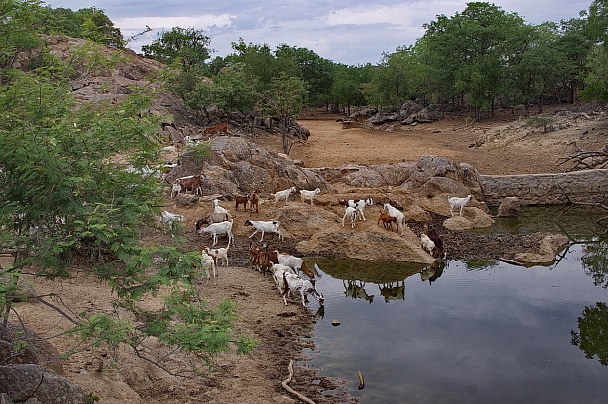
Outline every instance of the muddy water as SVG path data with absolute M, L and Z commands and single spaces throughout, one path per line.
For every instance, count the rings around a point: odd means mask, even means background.
M 324 310 L 317 313 L 319 317 L 314 333 L 315 350 L 306 352 L 311 359 L 301 364 L 318 370 L 322 375 L 345 380 L 338 389 L 327 393 L 356 397 L 363 403 L 600 403 L 608 396 L 608 368 L 601 363 L 608 363 L 608 343 L 603 336 L 608 329 L 608 300 L 605 243 L 575 244 L 563 252 L 563 259 L 551 266 L 520 267 L 500 262 L 453 261 L 431 267 L 408 264 L 373 263 L 349 260 L 311 259 L 321 271 L 317 287 L 325 296 Z M 531 209 L 516 222 L 497 224 L 493 231 L 524 232 L 564 230 L 580 240 L 588 239 L 591 229 L 586 212 L 567 215 L 556 221 L 553 211 Z M 359 391 L 358 371 L 364 376 L 365 386 Z M 314 310 L 318 307 L 315 300 L 308 304 Z M 339 320 L 340 326 L 332 325 L 332 320 Z

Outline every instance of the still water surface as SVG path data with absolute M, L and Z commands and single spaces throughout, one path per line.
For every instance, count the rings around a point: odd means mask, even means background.
M 527 268 L 500 262 L 474 262 L 448 261 L 444 267 L 427 268 L 414 264 L 376 263 L 348 260 L 314 259 L 321 271 L 317 287 L 325 296 L 325 306 L 318 319 L 312 339 L 317 349 L 305 352 L 311 359 L 300 364 L 320 371 L 320 375 L 345 380 L 338 389 L 327 392 L 338 395 L 346 393 L 368 403 L 608 403 L 608 368 L 600 363 L 595 351 L 606 353 L 608 343 L 606 334 L 608 314 L 604 304 L 608 299 L 602 270 L 592 270 L 582 262 L 590 257 L 590 250 L 595 244 L 577 244 L 569 248 L 563 259 L 550 267 L 538 266 Z M 581 323 L 586 332 L 586 352 L 573 343 L 573 335 L 582 334 Z M 365 389 L 359 390 L 358 370 L 365 378 Z M 335 318 L 342 323 L 338 326 L 330 324 Z M 311 300 L 309 307 L 316 309 L 316 301 Z

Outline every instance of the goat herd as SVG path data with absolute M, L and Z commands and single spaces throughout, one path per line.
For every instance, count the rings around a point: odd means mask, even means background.
M 249 254 L 250 264 L 265 276 L 267 272 L 271 272 L 279 292 L 287 306 L 287 293 L 300 293 L 302 304 L 306 307 L 307 296 L 311 295 L 323 304 L 323 295 L 315 289 L 315 275 L 301 258 L 274 250 L 268 250 L 268 244 L 262 248 L 252 247 L 250 242 Z M 213 238 L 212 247 L 204 246 L 201 252 L 201 271 L 207 278 L 207 285 L 211 277 L 211 271 L 217 277 L 217 266 L 220 259 L 227 267 L 229 246 L 234 243 L 234 236 L 232 232 L 233 218 L 226 208 L 222 207 L 218 199 L 213 199 L 212 204 L 214 209 L 212 213 L 194 223 L 198 234 L 209 233 Z M 348 217 L 353 229 L 357 219 L 366 220 L 364 213 L 365 205 L 373 206 L 372 197 L 364 200 L 340 200 L 339 203 L 345 206 L 345 213 L 342 219 L 342 227 Z M 441 238 L 432 227 L 427 227 L 426 233 L 421 235 L 421 247 L 436 259 L 445 259 L 445 252 Z M 396 223 L 398 229 L 403 235 L 405 221 L 403 213 L 386 202 L 377 223 L 382 223 L 386 229 L 392 230 L 392 222 Z M 281 223 L 277 220 L 259 221 L 247 219 L 244 225 L 253 227 L 254 231 L 249 238 L 261 232 L 260 242 L 262 242 L 266 233 L 274 233 L 282 241 L 283 236 L 279 228 Z M 184 177 L 176 180 L 172 186 L 171 195 L 188 190 L 194 194 L 200 191 L 201 176 Z M 251 195 L 235 197 L 235 207 L 238 212 L 241 204 L 246 212 L 248 202 L 251 212 L 258 211 L 260 190 L 256 190 Z M 183 215 L 162 210 L 158 225 L 170 226 L 173 234 L 175 223 L 184 221 Z M 450 210 L 453 216 L 453 208 L 459 208 L 461 216 L 463 207 L 471 198 L 471 194 L 464 198 L 449 197 Z M 319 188 L 313 190 L 300 190 L 301 201 L 314 205 L 314 198 L 321 192 Z M 281 199 L 287 204 L 290 195 L 296 191 L 295 187 L 273 193 L 275 206 Z M 218 243 L 218 236 L 228 236 L 228 245 L 224 248 L 212 248 Z M 309 278 L 304 280 L 299 274 L 299 270 Z

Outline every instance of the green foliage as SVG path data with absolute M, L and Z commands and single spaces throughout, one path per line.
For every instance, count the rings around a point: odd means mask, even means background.
M 39 1 L 35 0 L 24 1 L 16 0 L 2 0 L 0 10 L 0 69 L 8 69 L 12 68 L 16 60 L 17 55 L 22 52 L 31 52 L 36 49 L 42 44 L 42 40 L 37 36 L 37 26 L 38 22 L 34 12 L 38 7 Z
M 579 92 L 580 98 L 586 101 L 597 100 L 604 102 L 608 102 L 608 48 L 604 46 L 598 46 L 593 49 L 589 56 L 587 64 L 588 71 L 584 77 L 585 88 Z
M 213 83 L 210 87 L 210 94 L 215 104 L 228 112 L 240 111 L 246 113 L 251 112 L 259 96 L 256 90 L 257 78 L 250 75 L 245 67 L 242 63 L 238 63 L 222 68 L 219 72 L 213 79 Z
M 544 133 L 546 133 L 549 125 L 553 122 L 553 119 L 549 117 L 540 115 L 534 115 L 536 116 L 529 117 L 526 122 L 529 126 L 535 127 L 542 128 Z
M 233 304 L 224 303 L 217 308 L 210 308 L 197 296 L 199 307 L 189 308 L 190 300 L 198 295 L 190 281 L 200 276 L 200 252 L 185 253 L 174 246 L 146 247 L 139 242 L 143 231 L 156 225 L 162 196 L 159 181 L 155 175 L 143 175 L 145 169 L 159 165 L 159 118 L 146 113 L 153 95 L 138 87 L 119 103 L 101 101 L 76 104 L 72 98 L 70 77 L 109 68 L 120 62 L 121 58 L 103 59 L 88 47 L 75 50 L 66 67 L 54 59 L 52 65 L 41 65 L 34 71 L 5 70 L 4 83 L 0 88 L 0 190 L 0 251 L 14 251 L 14 262 L 1 271 L 0 311 L 8 314 L 16 299 L 23 295 L 22 271 L 46 277 L 69 277 L 72 263 L 85 268 L 110 286 L 115 296 L 114 305 L 138 313 L 142 312 L 138 307 L 141 300 L 167 289 L 173 312 L 153 313 L 144 324 L 154 324 L 156 317 L 180 316 L 187 324 L 163 323 L 168 327 L 158 336 L 209 361 L 218 353 L 234 346 L 238 352 L 248 352 L 255 344 L 242 335 L 236 335 L 231 325 L 238 318 Z M 114 312 L 89 315 L 83 312 L 68 318 L 76 325 L 69 333 L 82 340 L 85 346 L 105 347 L 112 351 L 121 343 L 135 347 L 148 336 L 129 321 L 116 317 Z M 200 145 L 189 152 L 202 156 L 208 153 L 208 145 Z
M 293 119 L 301 112 L 305 90 L 303 81 L 296 77 L 289 76 L 282 71 L 278 76 L 273 79 L 271 88 L 267 91 L 260 105 L 260 111 L 263 116 L 275 117 L 279 119 L 283 128 L 288 124 L 289 119 Z

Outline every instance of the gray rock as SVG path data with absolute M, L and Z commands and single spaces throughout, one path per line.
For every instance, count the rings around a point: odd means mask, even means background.
M 50 370 L 40 366 L 32 364 L 24 364 L 22 365 L 10 365 L 0 366 L 0 390 L 8 395 L 16 402 L 21 402 L 30 399 L 36 399 L 45 404 L 78 404 L 86 402 L 86 394 L 81 388 L 66 378 L 58 375 Z

